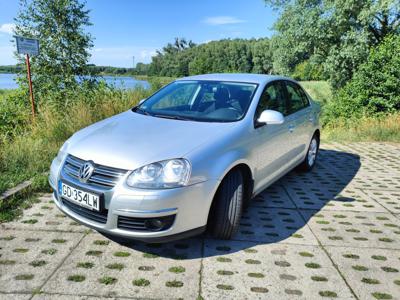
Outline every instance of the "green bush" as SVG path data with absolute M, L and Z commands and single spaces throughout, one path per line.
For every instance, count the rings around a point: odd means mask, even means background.
M 354 74 L 352 80 L 347 83 L 345 87 L 338 91 L 333 100 L 325 108 L 325 123 L 330 123 L 335 122 L 338 118 L 345 119 L 353 119 L 357 118 L 379 116 L 394 113 L 400 110 L 400 35 L 387 37 L 382 44 L 371 50 L 367 61 L 362 64 Z
M 324 80 L 323 72 L 323 69 L 322 64 L 319 64 L 313 63 L 308 60 L 302 62 L 297 65 L 296 66 L 292 75 L 293 78 L 297 80 L 306 81 Z
M 9 135 L 17 133 L 18 129 L 24 126 L 28 122 L 30 121 L 31 113 L 31 109 L 29 103 L 29 95 L 21 90 L 15 90 L 8 92 L 2 92 L 0 95 L 0 133 L 7 133 L 7 135 L 3 135 L 3 138 L 8 138 Z M 0 139 L 0 145 L 2 143 Z
M 150 91 L 139 88 L 132 90 L 119 90 L 100 85 L 96 88 L 86 89 L 82 87 L 69 93 L 70 97 L 65 99 L 65 104 L 61 106 L 54 106 L 44 100 L 39 106 L 36 122 L 32 123 L 30 116 L 30 106 L 19 102 L 13 98 L 13 93 L 2 100 L 8 105 L 0 104 L 1 119 L 0 138 L 0 193 L 27 179 L 34 179 L 33 191 L 48 191 L 46 176 L 42 174 L 49 170 L 50 164 L 62 143 L 76 131 L 93 123 L 121 112 L 127 110 L 137 104 L 139 100 L 149 96 Z M 45 96 L 50 98 L 51 94 Z M 14 92 L 18 94 L 18 90 Z

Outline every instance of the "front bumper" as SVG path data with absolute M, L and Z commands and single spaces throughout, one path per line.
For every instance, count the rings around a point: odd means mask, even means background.
M 109 235 L 152 242 L 161 242 L 186 237 L 197 234 L 204 230 L 207 223 L 208 215 L 213 197 L 219 184 L 217 180 L 201 182 L 193 185 L 180 188 L 160 190 L 132 189 L 125 184 L 125 178 L 122 178 L 118 184 L 111 189 L 107 190 L 102 190 L 95 187 L 84 184 L 73 178 L 69 177 L 61 170 L 62 163 L 60 163 L 55 160 L 52 165 L 49 178 L 49 182 L 54 191 L 53 195 L 53 199 L 59 209 L 72 218 L 82 224 Z M 65 203 L 66 200 L 61 198 L 58 192 L 58 183 L 60 180 L 74 185 L 79 188 L 104 195 L 103 204 L 105 215 L 105 222 L 99 222 L 89 218 L 85 217 L 85 213 L 80 213 L 79 209 L 71 209 L 69 203 Z M 171 226 L 164 230 L 155 231 L 149 230 L 136 230 L 121 228 L 118 220 L 124 217 L 144 219 L 149 218 L 164 218 L 170 216 L 175 216 Z

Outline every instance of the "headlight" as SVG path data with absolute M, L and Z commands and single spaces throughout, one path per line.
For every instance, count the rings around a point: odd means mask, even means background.
M 172 188 L 184 186 L 188 183 L 191 171 L 191 167 L 188 161 L 184 159 L 172 159 L 163 161 L 152 163 L 135 170 L 128 176 L 126 183 L 131 187 L 147 189 L 155 189 Z
M 65 142 L 60 149 L 57 155 L 56 159 L 60 162 L 62 162 L 65 157 L 67 154 L 68 142 Z

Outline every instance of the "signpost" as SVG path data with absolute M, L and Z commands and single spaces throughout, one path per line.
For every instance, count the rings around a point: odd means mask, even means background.
M 32 114 L 33 118 L 35 118 L 35 105 L 31 79 L 30 62 L 30 55 L 34 56 L 39 54 L 39 40 L 17 36 L 15 36 L 16 40 L 17 50 L 18 54 L 25 54 L 26 56 L 27 73 L 29 85 L 30 98 L 31 102 Z

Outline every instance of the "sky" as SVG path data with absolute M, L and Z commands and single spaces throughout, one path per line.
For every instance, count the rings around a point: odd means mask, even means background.
M 90 50 L 91 56 L 90 63 L 106 66 L 132 67 L 134 55 L 135 63 L 140 62 L 149 63 L 156 50 L 161 48 L 169 42 L 173 42 L 175 37 L 183 37 L 198 43 L 204 43 L 225 38 L 253 38 L 270 37 L 272 33 L 272 26 L 277 17 L 277 13 L 267 6 L 263 0 L 167 0 L 87 0 L 86 6 L 90 11 L 90 19 L 93 25 L 87 28 L 94 38 L 94 47 Z M 17 0 L 0 0 L 0 65 L 16 64 L 13 54 L 14 48 L 11 42 L 13 34 L 12 32 L 14 20 L 19 8 Z

